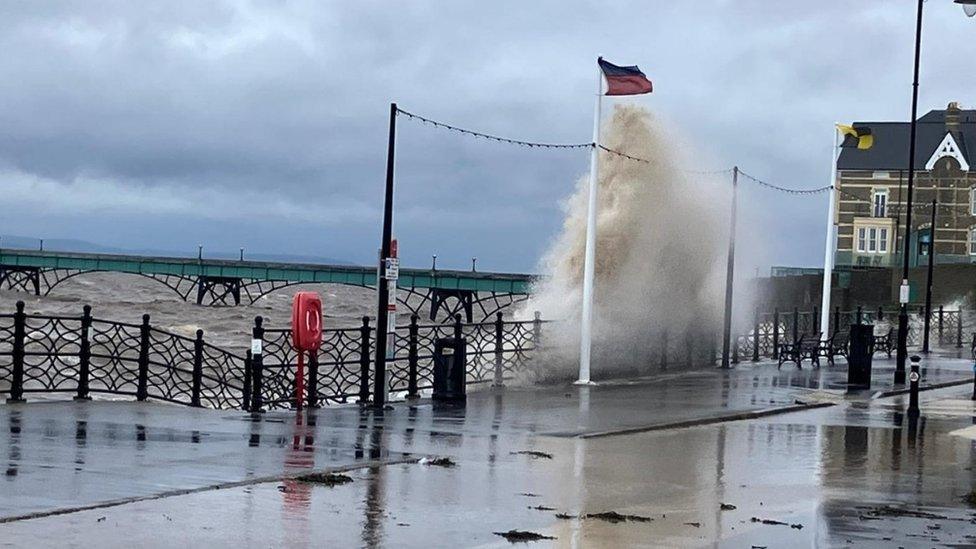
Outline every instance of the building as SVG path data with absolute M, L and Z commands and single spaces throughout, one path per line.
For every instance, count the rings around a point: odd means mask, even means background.
M 910 265 L 925 264 L 932 237 L 931 222 L 931 200 L 938 199 L 935 241 L 936 263 L 976 263 L 976 110 L 962 110 L 954 101 L 944 110 L 933 110 L 918 119 L 916 145 L 912 227 L 909 243 Z M 902 261 L 904 220 L 907 197 L 907 180 L 910 127 L 909 122 L 856 122 L 854 126 L 871 128 L 874 145 L 869 149 L 844 148 L 838 160 L 837 226 L 838 230 L 836 266 L 899 266 Z

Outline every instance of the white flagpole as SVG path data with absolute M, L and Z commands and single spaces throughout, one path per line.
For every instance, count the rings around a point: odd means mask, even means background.
M 596 218 L 598 187 L 598 171 L 601 113 L 601 102 L 603 91 L 603 73 L 598 63 L 598 87 L 595 102 L 595 108 L 593 126 L 593 146 L 591 152 L 591 161 L 588 200 L 587 221 L 581 321 L 581 333 L 579 375 L 576 384 L 590 384 L 590 369 L 592 326 L 592 309 L 595 263 L 596 229 Z
M 828 339 L 830 311 L 830 299 L 835 247 L 835 209 L 838 195 L 837 182 L 837 164 L 839 156 L 839 133 L 835 122 L 834 127 L 834 141 L 831 153 L 832 162 L 831 167 L 830 189 L 828 193 L 828 204 L 826 226 L 826 236 L 824 262 L 824 274 L 823 281 L 820 326 L 821 338 Z

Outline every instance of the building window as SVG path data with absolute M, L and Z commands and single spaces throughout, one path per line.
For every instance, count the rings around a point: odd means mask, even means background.
M 888 191 L 886 190 L 875 190 L 873 193 L 873 217 L 879 218 L 886 216 L 886 210 L 888 195 Z
M 860 253 L 873 253 L 886 254 L 889 250 L 889 227 L 866 226 L 857 228 L 856 250 Z
M 976 215 L 976 188 L 970 189 L 970 215 Z
M 976 227 L 970 229 L 969 250 L 970 255 L 976 255 Z

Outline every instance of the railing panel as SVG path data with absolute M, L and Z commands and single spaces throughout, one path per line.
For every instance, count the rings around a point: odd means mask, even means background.
M 194 340 L 156 329 L 151 329 L 149 335 L 149 362 L 147 390 L 147 397 L 182 404 L 191 404 L 192 398 L 194 353 L 195 354 Z
M 81 318 L 74 319 L 62 317 L 26 315 L 24 350 L 24 392 L 68 392 L 77 390 L 80 367 Z
M 89 383 L 91 392 L 103 392 L 135 395 L 138 387 L 138 364 L 140 349 L 140 327 L 136 325 L 93 319 L 91 331 L 91 370 Z

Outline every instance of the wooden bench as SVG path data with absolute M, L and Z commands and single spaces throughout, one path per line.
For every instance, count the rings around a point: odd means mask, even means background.
M 874 339 L 875 343 L 874 348 L 875 352 L 881 351 L 886 353 L 888 358 L 890 359 L 893 351 L 897 348 L 897 330 L 893 328 L 889 328 L 888 332 L 883 335 L 875 335 Z
M 840 331 L 835 333 L 819 347 L 819 355 L 826 358 L 829 366 L 834 366 L 834 356 L 842 356 L 846 359 L 849 353 L 850 331 Z
M 820 340 L 820 332 L 813 336 L 804 334 L 794 343 L 788 343 L 781 345 L 779 353 L 779 361 L 778 368 L 781 368 L 784 362 L 788 361 L 796 363 L 798 368 L 802 368 L 801 362 L 806 358 L 810 359 L 814 367 L 819 367 L 819 360 L 821 343 Z

